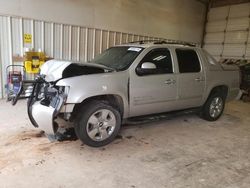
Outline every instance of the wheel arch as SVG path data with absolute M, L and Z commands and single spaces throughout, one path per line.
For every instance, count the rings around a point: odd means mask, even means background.
M 80 110 L 82 108 L 87 104 L 92 101 L 99 101 L 110 104 L 112 106 L 118 110 L 120 113 L 122 118 L 125 112 L 125 109 L 124 102 L 121 96 L 114 94 L 104 94 L 102 95 L 98 95 L 89 97 L 85 99 L 80 103 L 76 104 L 75 105 L 73 109 L 72 116 L 73 118 L 77 116 L 77 114 Z
M 204 119 L 210 121 L 214 121 L 218 119 L 222 114 L 224 109 L 225 103 L 226 98 L 228 94 L 228 86 L 224 85 L 217 85 L 211 89 L 209 94 L 205 102 L 201 108 L 200 114 L 198 115 Z M 221 111 L 219 115 L 215 117 L 212 117 L 209 111 L 211 103 L 211 99 L 212 101 L 213 97 L 216 97 L 216 93 L 218 96 L 218 92 L 220 97 L 221 96 L 224 99 L 223 104 L 222 110 Z
M 224 99 L 226 99 L 228 94 L 229 88 L 227 85 L 216 85 L 218 86 L 214 86 L 210 91 L 206 99 L 206 102 L 210 97 L 211 95 L 218 92 L 222 94 L 223 94 Z

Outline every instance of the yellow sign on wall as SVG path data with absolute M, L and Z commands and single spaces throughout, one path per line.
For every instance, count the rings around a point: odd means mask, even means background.
M 30 34 L 24 34 L 24 43 L 32 43 L 32 35 Z

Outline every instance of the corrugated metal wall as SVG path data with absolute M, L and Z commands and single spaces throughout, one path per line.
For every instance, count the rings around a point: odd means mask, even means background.
M 70 60 L 75 61 L 82 61 L 82 62 L 90 60 L 95 56 L 111 46 L 119 44 L 131 42 L 131 41 L 160 39 L 155 37 L 136 35 L 136 34 L 111 31 L 94 28 L 89 28 L 81 26 L 69 25 L 38 20 L 16 17 L 0 15 L 0 81 L 0 99 L 5 95 L 4 85 L 6 84 L 6 74 L 5 70 L 7 66 L 13 63 L 13 56 L 22 56 L 25 48 L 32 48 L 36 51 L 40 50 L 45 51 L 46 55 L 56 59 Z M 25 43 L 23 38 L 24 34 L 32 34 L 32 43 Z
M 218 60 L 222 58 L 243 59 L 250 59 L 250 38 L 249 34 L 250 28 L 250 3 L 241 4 L 221 7 L 215 8 L 211 8 L 208 14 L 208 21 L 206 27 L 206 32 L 204 40 L 204 48 L 212 54 Z

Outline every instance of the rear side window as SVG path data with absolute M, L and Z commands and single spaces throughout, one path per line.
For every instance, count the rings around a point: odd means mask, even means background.
M 185 73 L 200 72 L 201 69 L 199 59 L 197 54 L 194 50 L 190 49 L 176 49 L 176 53 L 178 61 L 179 68 L 179 72 L 181 73 Z

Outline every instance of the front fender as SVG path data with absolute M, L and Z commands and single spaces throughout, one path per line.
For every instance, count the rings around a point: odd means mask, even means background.
M 92 97 L 103 95 L 116 95 L 121 97 L 123 101 L 124 107 L 124 116 L 129 113 L 128 112 L 128 76 L 127 72 L 111 72 L 113 73 L 108 73 L 89 75 L 78 76 L 69 78 L 63 79 L 57 82 L 56 86 L 68 86 L 70 87 L 66 103 L 71 104 L 77 104 L 82 102 L 86 99 Z

